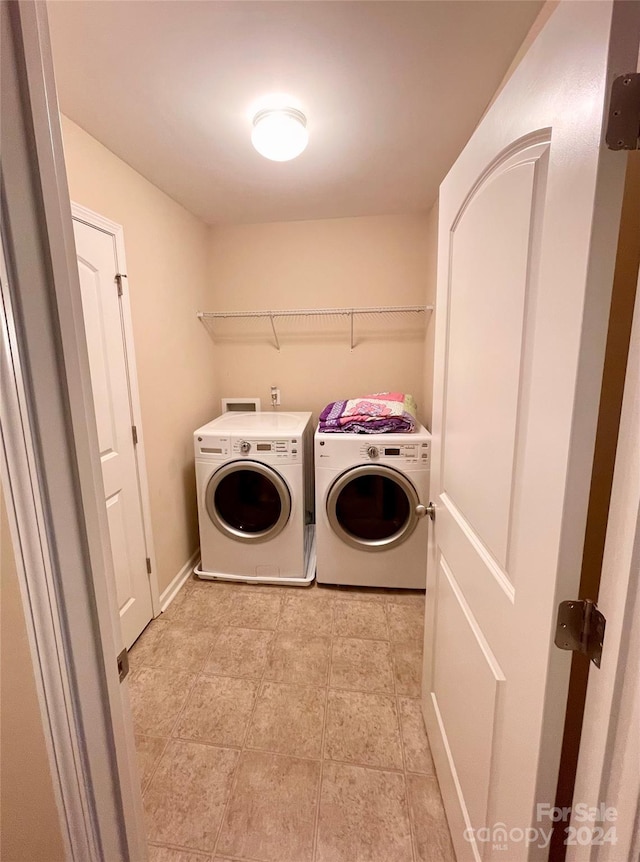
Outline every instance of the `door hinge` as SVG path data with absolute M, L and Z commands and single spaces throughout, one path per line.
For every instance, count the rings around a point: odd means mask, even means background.
M 561 601 L 558 610 L 555 639 L 555 645 L 561 649 L 575 651 L 582 653 L 600 669 L 606 622 L 604 615 L 599 611 L 595 602 L 588 600 Z
M 613 150 L 637 150 L 640 146 L 640 72 L 634 72 L 616 77 L 612 84 L 606 134 L 606 142 L 608 147 Z
M 124 680 L 128 674 L 129 670 L 129 666 L 128 655 L 127 649 L 125 647 L 117 657 L 117 664 L 120 683 Z
M 123 283 L 122 279 L 128 277 L 123 273 L 116 273 L 115 278 L 117 284 L 118 296 L 123 296 Z
M 134 425 L 132 425 L 132 436 L 134 445 L 138 446 L 138 440 L 137 427 Z
M 152 573 L 151 562 L 150 558 L 147 557 L 146 560 L 146 565 L 147 573 L 150 574 Z

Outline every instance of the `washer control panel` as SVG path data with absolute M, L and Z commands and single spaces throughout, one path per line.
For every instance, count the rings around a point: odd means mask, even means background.
M 258 456 L 271 453 L 278 455 L 297 454 L 299 448 L 297 439 L 291 437 L 291 439 L 263 440 L 234 440 L 232 450 L 234 454 L 238 454 Z
M 302 460 L 302 439 L 297 437 L 271 439 L 233 436 L 227 437 L 209 436 L 195 436 L 195 456 L 213 460 L 248 459 L 270 463 L 281 462 L 285 460 L 289 463 L 294 463 Z
M 301 460 L 302 446 L 302 440 L 296 437 L 275 439 L 261 438 L 251 438 L 245 439 L 236 437 L 232 441 L 231 452 L 232 456 L 245 457 L 270 463 L 286 461 L 290 463 Z

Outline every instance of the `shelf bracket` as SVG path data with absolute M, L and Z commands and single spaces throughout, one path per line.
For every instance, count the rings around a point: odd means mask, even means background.
M 351 352 L 353 352 L 354 348 L 354 311 L 352 308 L 350 311 L 350 344 Z
M 273 314 L 274 313 L 270 312 L 269 317 L 277 349 L 280 353 L 280 345 L 277 333 L 275 326 Z

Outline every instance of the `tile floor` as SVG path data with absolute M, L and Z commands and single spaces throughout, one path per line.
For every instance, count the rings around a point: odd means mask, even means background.
M 152 862 L 455 862 L 420 710 L 419 689 L 424 598 L 422 594 L 313 586 L 306 589 L 235 585 L 191 580 L 161 617 L 150 624 L 130 652 L 130 688 Z

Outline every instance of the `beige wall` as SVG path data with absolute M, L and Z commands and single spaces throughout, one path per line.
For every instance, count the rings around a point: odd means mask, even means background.
M 426 216 L 387 216 L 214 227 L 211 233 L 209 310 L 232 310 L 401 305 L 424 305 L 430 263 Z M 389 321 L 378 319 L 355 327 L 361 341 L 350 353 L 348 321 L 300 322 L 281 326 L 281 353 L 274 348 L 268 324 L 224 324 L 219 331 L 225 338 L 216 342 L 216 364 L 222 396 L 259 396 L 268 410 L 270 385 L 281 388 L 282 410 L 311 410 L 316 416 L 328 401 L 387 389 L 409 391 L 421 402 L 424 376 L 424 334 L 403 322 L 404 331 L 391 329 Z M 425 415 L 424 404 L 419 404 L 420 414 Z
M 12 545 L 3 497 L 0 491 L 0 587 L 2 601 L 0 611 L 0 859 L 4 862 L 63 862 L 64 852 L 43 730 Z
M 432 207 L 427 217 L 426 228 L 426 238 L 428 266 L 425 279 L 426 285 L 425 304 L 436 306 L 437 271 L 438 227 L 438 200 Z M 424 359 L 424 376 L 422 397 L 424 425 L 431 430 L 433 389 L 434 346 L 435 336 L 435 311 L 429 315 L 426 332 Z
M 206 331 L 196 318 L 196 312 L 207 304 L 208 292 L 207 264 L 209 227 L 168 197 L 64 116 L 62 125 L 71 199 L 124 226 L 124 232 L 150 492 L 154 539 L 160 591 L 168 585 L 198 546 L 197 519 L 193 465 L 192 431 L 213 417 L 219 401 L 215 391 L 213 346 Z

